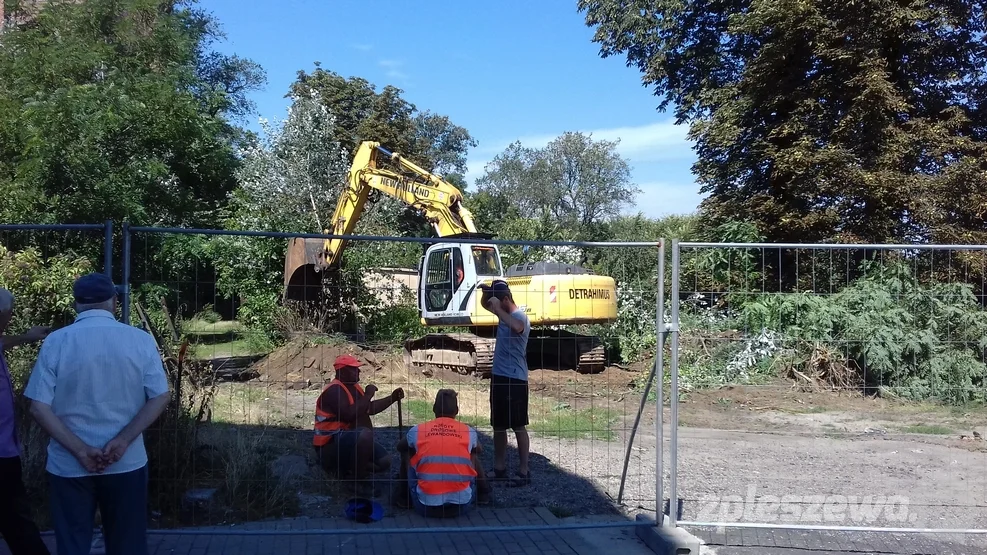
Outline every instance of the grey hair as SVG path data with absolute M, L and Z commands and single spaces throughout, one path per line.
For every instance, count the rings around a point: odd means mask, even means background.
M 0 313 L 10 312 L 13 310 L 15 301 L 14 295 L 8 290 L 0 287 Z
M 75 303 L 75 309 L 78 314 L 89 310 L 105 310 L 113 313 L 115 297 L 107 300 L 99 303 L 93 303 L 85 304 Z

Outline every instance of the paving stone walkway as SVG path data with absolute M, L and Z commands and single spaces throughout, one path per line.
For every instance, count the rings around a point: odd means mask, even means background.
M 427 520 L 414 514 L 386 517 L 377 523 L 361 524 L 343 519 L 292 519 L 218 528 L 210 527 L 196 528 L 196 535 L 149 535 L 150 555 L 348 555 L 355 554 L 368 555 L 455 554 L 459 553 L 494 554 L 588 555 L 599 553 L 599 548 L 592 545 L 572 530 L 473 532 L 467 529 L 460 533 L 439 532 L 380 534 L 228 535 L 230 530 L 363 530 L 393 528 L 507 527 L 547 525 L 561 525 L 560 521 L 547 508 L 529 509 L 480 509 L 469 515 L 453 519 Z M 10 555 L 5 545 L 0 542 L 0 555 Z M 50 536 L 45 538 L 55 555 L 54 540 Z M 222 534 L 210 534 L 221 529 Z
M 685 527 L 689 532 L 704 541 L 703 555 L 831 555 L 854 554 L 897 555 L 982 555 L 987 552 L 987 535 L 950 535 L 882 532 L 793 530 L 785 529 L 717 528 Z

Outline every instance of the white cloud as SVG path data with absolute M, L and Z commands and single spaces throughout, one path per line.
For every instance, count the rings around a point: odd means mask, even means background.
M 363 52 L 369 51 L 373 49 L 373 45 L 369 44 L 358 43 L 356 44 L 351 44 L 350 47 L 356 50 L 365 51 Z
M 409 76 L 400 69 L 403 67 L 403 62 L 397 60 L 383 59 L 378 61 L 378 65 L 385 70 L 385 74 L 388 78 L 404 80 Z
M 617 150 L 633 167 L 643 163 L 656 162 L 685 161 L 693 159 L 692 144 L 687 138 L 688 128 L 683 125 L 674 125 L 672 119 L 639 126 L 629 126 L 585 131 L 597 140 L 619 141 Z M 563 133 L 561 131 L 553 135 L 536 135 L 522 136 L 477 149 L 469 158 L 467 178 L 471 181 L 483 175 L 485 165 L 515 141 L 520 141 L 523 146 L 540 149 Z

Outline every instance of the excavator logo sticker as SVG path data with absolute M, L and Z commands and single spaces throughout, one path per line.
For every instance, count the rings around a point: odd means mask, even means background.
M 557 299 L 556 286 L 551 286 L 549 291 L 550 299 L 550 303 L 556 303 Z
M 585 288 L 573 288 L 569 290 L 569 298 L 573 300 L 580 299 L 599 299 L 608 300 L 611 298 L 611 294 L 608 289 L 598 288 L 593 288 L 589 289 Z

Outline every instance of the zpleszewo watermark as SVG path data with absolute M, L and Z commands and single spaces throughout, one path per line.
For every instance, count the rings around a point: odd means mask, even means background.
M 838 525 L 857 526 L 871 524 L 879 521 L 885 523 L 916 523 L 917 515 L 909 511 L 909 499 L 903 496 L 861 495 L 787 495 L 781 496 L 769 495 L 757 496 L 757 485 L 749 485 L 746 498 L 737 495 L 723 496 L 718 499 L 705 500 L 696 518 L 697 522 L 741 522 Z

